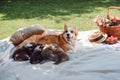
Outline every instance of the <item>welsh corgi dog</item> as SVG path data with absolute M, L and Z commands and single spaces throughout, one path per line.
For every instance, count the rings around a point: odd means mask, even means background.
M 56 44 L 61 48 L 63 49 L 65 53 L 68 52 L 74 53 L 75 51 L 75 43 L 77 39 L 78 34 L 77 27 L 72 28 L 67 26 L 65 23 L 64 27 L 64 31 L 59 34 L 54 34 L 44 33 L 40 35 L 39 34 L 35 35 L 33 35 L 25 40 L 16 47 L 16 49 L 18 49 L 25 45 L 25 44 L 33 42 L 33 43 L 42 44 L 49 44 L 47 45 L 52 44 Z

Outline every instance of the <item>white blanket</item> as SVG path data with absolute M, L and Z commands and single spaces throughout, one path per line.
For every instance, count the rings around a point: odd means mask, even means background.
M 69 61 L 64 62 L 58 65 L 54 65 L 53 62 L 47 62 L 43 64 L 39 64 L 35 65 L 30 64 L 29 61 L 21 62 L 16 62 L 11 59 L 11 56 L 13 52 L 15 49 L 13 45 L 7 40 L 10 38 L 5 39 L 0 41 L 0 80 L 120 80 L 120 41 L 117 43 L 113 45 L 103 44 L 92 44 L 88 42 L 87 38 L 90 33 L 94 31 L 86 31 L 84 32 L 79 32 L 78 40 L 76 45 L 77 51 L 77 53 L 75 54 L 68 54 L 69 58 L 70 58 Z

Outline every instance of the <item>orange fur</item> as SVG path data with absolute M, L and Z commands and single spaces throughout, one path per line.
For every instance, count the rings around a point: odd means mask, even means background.
M 63 36 L 65 33 L 67 27 L 65 24 L 64 29 L 64 31 L 60 34 L 57 35 L 53 34 L 46 34 L 38 35 L 34 35 L 28 38 L 18 45 L 16 49 L 18 49 L 22 47 L 23 46 L 28 43 L 33 42 L 41 44 L 56 44 L 60 47 L 66 52 L 70 49 L 66 46 L 68 45 L 72 45 L 67 41 L 66 41 L 64 36 Z M 74 33 L 77 38 L 77 31 L 76 33 L 74 29 Z M 75 39 L 76 39 L 76 38 L 75 37 Z

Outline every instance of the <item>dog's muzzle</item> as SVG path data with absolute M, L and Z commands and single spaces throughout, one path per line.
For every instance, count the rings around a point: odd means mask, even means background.
M 70 41 L 71 40 L 70 35 L 71 34 L 67 34 L 66 39 L 67 37 L 67 41 Z

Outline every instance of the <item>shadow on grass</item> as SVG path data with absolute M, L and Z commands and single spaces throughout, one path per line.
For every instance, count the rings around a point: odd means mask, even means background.
M 1 0 L 0 3 L 0 14 L 2 14 L 5 16 L 2 16 L 2 20 L 6 20 L 19 19 L 27 19 L 36 18 L 41 19 L 48 18 L 52 18 L 52 16 L 62 16 L 74 14 L 79 14 L 80 17 L 82 15 L 80 14 L 89 13 L 90 13 L 94 11 L 97 11 L 96 7 L 102 7 L 107 8 L 107 7 L 112 5 L 113 6 L 119 6 L 120 0 L 17 0 L 19 1 L 15 0 Z M 66 18 L 65 20 L 67 20 Z

